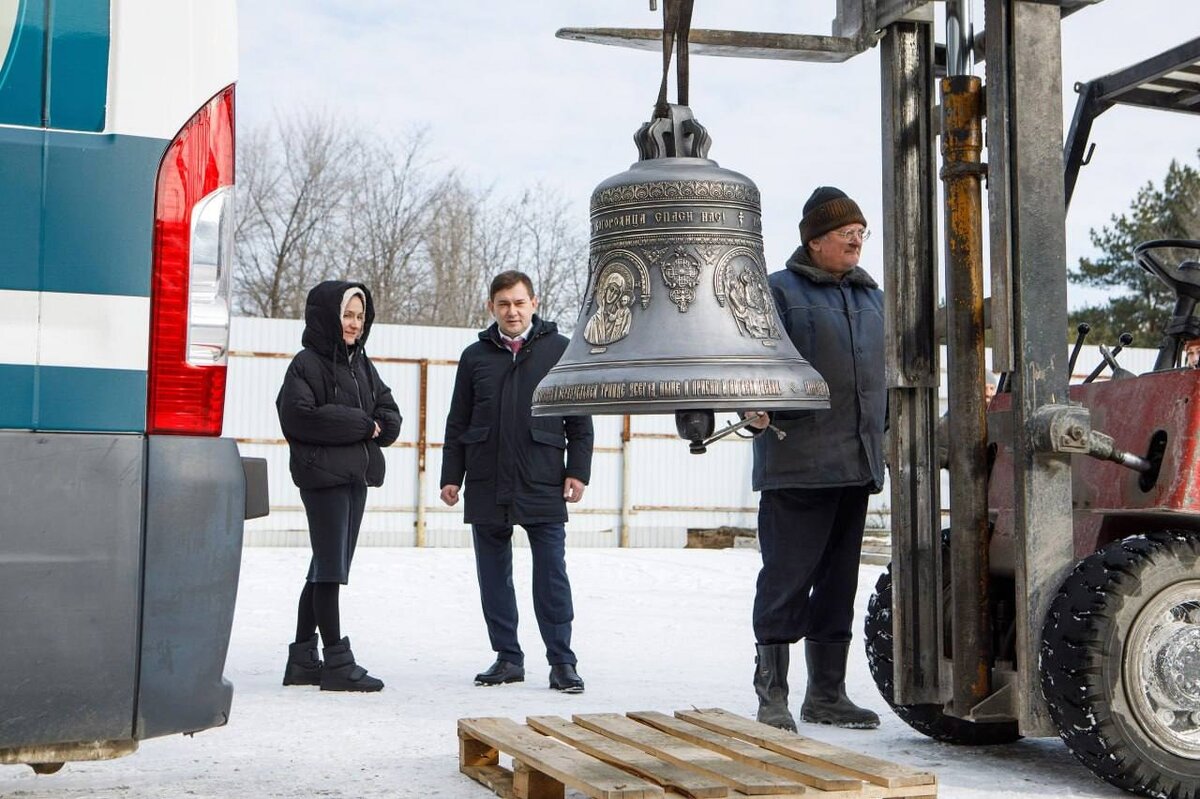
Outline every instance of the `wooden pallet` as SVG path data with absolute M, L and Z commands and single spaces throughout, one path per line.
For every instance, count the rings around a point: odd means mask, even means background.
M 566 788 L 596 799 L 647 799 L 680 795 L 699 799 L 754 796 L 763 799 L 786 799 L 799 796 L 850 799 L 930 798 L 937 796 L 936 776 L 771 727 L 720 709 L 677 711 L 673 716 L 655 712 L 574 715 L 570 721 L 556 716 L 531 716 L 525 725 L 503 718 L 467 718 L 459 720 L 460 770 L 506 799 L 563 799 Z M 499 764 L 500 753 L 512 757 L 512 771 Z

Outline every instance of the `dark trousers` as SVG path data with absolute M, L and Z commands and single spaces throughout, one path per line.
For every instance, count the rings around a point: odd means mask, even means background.
M 565 560 L 565 525 L 560 523 L 522 525 L 527 532 L 532 553 L 532 589 L 534 610 L 549 664 L 576 664 L 576 657 L 570 647 L 573 607 Z M 472 525 L 478 578 L 483 612 L 492 648 L 500 659 L 524 666 L 524 655 L 518 641 L 518 613 L 512 575 L 512 525 Z
M 367 486 L 361 483 L 340 485 L 321 489 L 300 489 L 300 495 L 308 520 L 312 557 L 307 577 L 307 582 L 334 582 L 347 585 L 351 563 L 355 552 L 366 503 Z
M 850 641 L 861 547 L 870 487 L 866 486 L 817 489 L 780 489 L 761 492 L 758 535 L 763 565 L 758 577 L 753 612 L 753 625 L 757 644 L 795 643 L 803 637 L 821 643 L 842 643 Z

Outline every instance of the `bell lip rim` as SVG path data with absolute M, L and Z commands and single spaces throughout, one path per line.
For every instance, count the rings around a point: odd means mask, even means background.
M 635 415 L 669 415 L 677 411 L 706 410 L 717 412 L 739 412 L 745 410 L 780 411 L 785 410 L 829 410 L 831 406 L 829 399 L 811 399 L 807 400 L 787 399 L 763 400 L 759 398 L 724 399 L 717 403 L 703 400 L 683 401 L 664 400 L 657 404 L 650 401 L 636 403 L 633 407 L 650 406 L 645 409 L 634 410 L 630 408 L 618 409 L 619 403 L 566 403 L 560 404 L 534 403 L 531 408 L 531 416 L 601 415 L 606 416 Z
M 623 368 L 684 368 L 692 366 L 708 366 L 729 367 L 731 358 L 736 358 L 738 367 L 762 367 L 773 369 L 782 367 L 811 369 L 824 381 L 811 362 L 801 356 L 781 355 L 777 357 L 765 357 L 758 355 L 744 355 L 733 353 L 722 356 L 702 356 L 651 358 L 622 358 L 618 360 L 607 359 L 590 362 L 579 362 L 561 363 L 554 366 L 538 385 L 544 385 L 551 376 L 570 374 L 577 371 L 586 373 L 592 370 Z M 797 375 L 789 373 L 779 378 L 797 379 Z M 752 378 L 763 377 L 754 374 Z

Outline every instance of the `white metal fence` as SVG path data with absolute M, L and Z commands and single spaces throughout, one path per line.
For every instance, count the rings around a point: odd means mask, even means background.
M 591 482 L 581 503 L 570 506 L 569 535 L 573 546 L 683 546 L 689 528 L 755 527 L 757 497 L 750 489 L 751 446 L 734 436 L 713 445 L 705 456 L 691 455 L 675 433 L 671 416 L 594 417 L 595 441 Z M 444 426 L 458 359 L 462 349 L 477 338 L 475 329 L 374 325 L 367 348 L 384 381 L 390 386 L 404 418 L 400 439 L 385 452 L 389 472 L 383 488 L 369 490 L 361 544 L 395 546 L 468 546 L 470 529 L 462 523 L 462 505 L 448 509 L 438 498 Z M 224 435 L 238 439 L 243 454 L 268 459 L 271 515 L 247 523 L 247 545 L 307 545 L 307 527 L 298 493 L 289 477 L 287 448 L 278 424 L 274 401 L 288 363 L 299 346 L 303 325 L 300 321 L 239 318 L 233 324 Z
M 670 416 L 594 416 L 595 440 L 591 482 L 581 503 L 571 506 L 568 532 L 572 546 L 683 546 L 689 529 L 756 526 L 757 496 L 750 488 L 751 448 L 748 442 L 731 436 L 712 445 L 704 456 L 691 455 L 676 433 Z M 470 529 L 462 523 L 461 505 L 448 509 L 438 499 L 444 425 L 459 355 L 477 336 L 475 329 L 374 325 L 367 348 L 384 381 L 390 386 L 404 418 L 400 439 L 384 452 L 389 472 L 383 488 L 369 490 L 361 545 L 413 546 L 468 546 Z M 263 457 L 268 461 L 271 515 L 246 523 L 246 545 L 307 545 L 307 526 L 299 495 L 289 476 L 287 447 L 279 427 L 274 401 L 287 366 L 299 346 L 304 323 L 298 321 L 238 317 L 233 321 L 224 435 L 238 439 L 243 455 Z M 869 526 L 886 529 L 889 525 L 887 488 L 872 499 Z M 1120 357 L 1122 365 L 1138 373 L 1153 365 L 1153 350 L 1125 350 Z M 1084 375 L 1099 361 L 1098 349 L 1088 346 L 1081 355 L 1075 372 Z

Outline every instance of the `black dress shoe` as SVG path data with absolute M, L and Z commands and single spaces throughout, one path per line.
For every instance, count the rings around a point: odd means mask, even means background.
M 524 667 L 505 660 L 498 659 L 485 671 L 475 676 L 474 685 L 479 686 L 495 686 L 508 683 L 524 682 Z
M 559 664 L 551 666 L 549 678 L 549 688 L 565 693 L 578 694 L 584 692 L 584 683 L 578 674 L 573 664 Z

